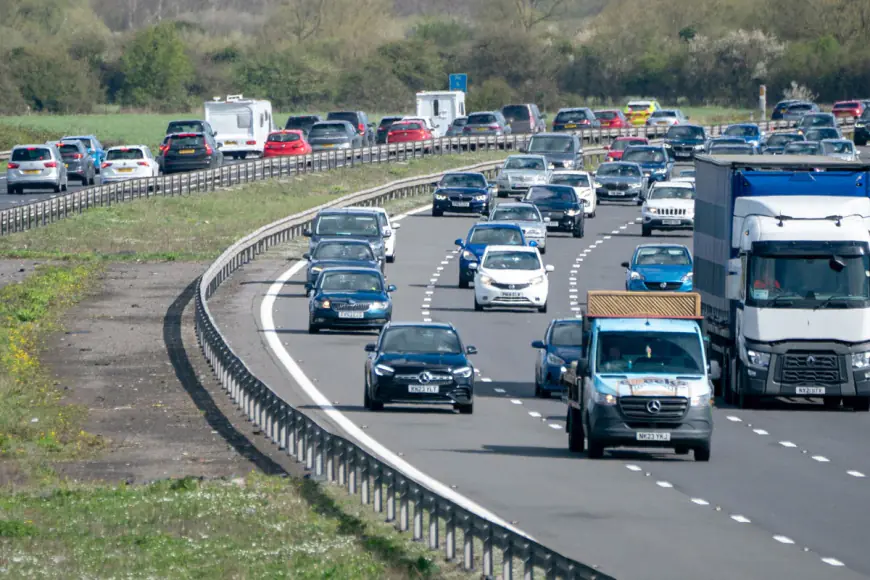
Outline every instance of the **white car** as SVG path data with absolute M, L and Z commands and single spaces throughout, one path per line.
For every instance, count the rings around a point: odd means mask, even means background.
M 148 147 L 144 145 L 130 145 L 125 146 L 112 147 L 107 150 L 105 159 L 101 166 L 101 180 L 103 184 L 143 178 L 157 177 L 160 171 L 158 163 Z
M 384 235 L 391 234 L 384 240 L 386 261 L 389 263 L 395 262 L 396 256 L 396 230 L 400 228 L 401 224 L 397 223 L 391 222 L 390 217 L 386 209 L 379 207 L 367 208 L 378 214 L 378 218 Z
M 641 209 L 642 219 L 642 236 L 647 237 L 651 235 L 653 230 L 669 231 L 682 230 L 694 230 L 695 187 L 693 183 L 675 181 L 655 182 L 649 190 Z
M 411 116 L 407 116 L 400 119 L 403 121 L 414 121 L 418 122 L 423 123 L 430 132 L 435 140 L 443 136 L 438 128 L 430 117 Z
M 557 170 L 551 174 L 549 184 L 564 185 L 568 185 L 573 187 L 579 199 L 583 202 L 583 206 L 585 217 L 592 218 L 596 217 L 597 205 L 597 199 L 595 182 L 589 172 L 576 170 Z
M 539 251 L 535 247 L 494 245 L 487 247 L 479 263 L 471 263 L 468 267 L 474 271 L 474 307 L 477 312 L 489 307 L 532 307 L 543 313 L 547 311 L 548 292 L 549 288 L 548 275 L 555 268 L 551 265 L 544 265 Z

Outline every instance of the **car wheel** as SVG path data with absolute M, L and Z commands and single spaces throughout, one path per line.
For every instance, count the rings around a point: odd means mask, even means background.
M 591 218 L 595 218 L 596 216 L 596 211 L 594 211 L 590 213 L 588 217 Z
M 383 410 L 384 406 L 383 402 L 373 400 L 370 396 L 368 386 L 366 385 L 364 393 L 364 407 L 369 410 L 374 411 L 379 411 Z
M 585 448 L 585 434 L 582 421 L 580 417 L 580 412 L 569 406 L 566 419 L 566 429 L 568 433 L 568 443 L 569 451 L 577 453 L 583 452 Z
M 54 193 L 58 193 L 62 191 L 62 185 L 59 181 L 58 184 L 53 187 L 53 191 Z
M 686 446 L 680 446 L 675 448 L 675 454 L 678 455 L 686 455 L 690 452 L 690 448 Z
M 470 287 L 470 283 L 468 281 L 464 280 L 460 277 L 458 284 L 459 289 L 466 289 Z
M 581 222 L 582 223 L 578 226 L 580 227 L 575 227 L 572 231 L 572 237 L 575 238 L 583 238 L 584 236 L 584 232 L 585 228 L 583 223 Z
M 546 302 L 545 303 L 543 306 L 538 307 L 538 312 L 541 313 L 547 313 L 547 310 L 548 306 Z
M 474 302 L 474 309 L 476 312 L 480 312 L 484 311 L 484 306 L 478 302 L 478 301 L 475 295 Z
M 321 328 L 318 326 L 310 323 L 308 327 L 308 333 L 311 334 L 317 334 L 320 332 Z
M 435 217 L 442 217 L 444 212 L 441 210 L 437 210 L 433 208 L 432 212 L 432 216 Z
M 465 415 L 469 415 L 473 414 L 473 402 L 466 404 L 456 404 L 454 407 L 459 413 Z
M 852 408 L 856 412 L 866 412 L 870 411 L 870 398 L 866 397 L 850 397 L 845 399 L 845 405 Z
M 709 442 L 702 445 L 698 446 L 694 448 L 694 457 L 695 461 L 706 462 L 710 461 L 710 455 L 711 451 Z
M 387 263 L 394 263 L 395 261 L 395 253 L 394 255 L 388 256 L 386 258 Z
M 646 225 L 642 225 L 642 236 L 645 237 L 650 237 L 652 234 L 652 229 Z

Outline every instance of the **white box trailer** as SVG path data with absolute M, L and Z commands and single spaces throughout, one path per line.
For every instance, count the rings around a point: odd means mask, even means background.
M 266 140 L 271 131 L 276 130 L 272 115 L 272 105 L 268 100 L 246 99 L 240 93 L 239 95 L 228 95 L 224 101 L 217 97 L 212 101 L 204 103 L 205 120 L 210 123 L 216 134 L 216 140 L 223 153 L 236 159 L 242 159 L 252 153 L 263 155 Z
M 440 136 L 444 136 L 455 119 L 466 116 L 465 101 L 465 93 L 461 91 L 425 91 L 416 94 L 416 117 L 429 117 Z

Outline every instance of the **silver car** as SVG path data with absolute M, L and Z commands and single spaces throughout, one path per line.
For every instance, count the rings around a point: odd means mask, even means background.
M 488 222 L 513 223 L 521 227 L 524 236 L 527 242 L 535 241 L 541 254 L 546 254 L 547 226 L 550 221 L 550 217 L 542 217 L 540 212 L 534 204 L 519 202 L 507 202 L 496 205 L 487 218 Z
M 826 139 L 821 141 L 822 148 L 824 155 L 848 161 L 858 161 L 860 153 L 855 147 L 854 143 L 850 140 L 846 139 Z
M 25 189 L 51 189 L 57 193 L 68 190 L 68 173 L 61 154 L 56 144 L 51 144 L 18 145 L 12 149 L 7 170 L 7 193 L 12 194 L 22 194 Z
M 646 126 L 671 126 L 688 123 L 689 118 L 679 109 L 662 109 L 653 112 L 646 121 Z
M 511 155 L 505 161 L 497 176 L 496 181 L 499 197 L 504 197 L 508 195 L 524 195 L 532 185 L 548 184 L 550 175 L 547 159 L 542 155 L 527 155 Z

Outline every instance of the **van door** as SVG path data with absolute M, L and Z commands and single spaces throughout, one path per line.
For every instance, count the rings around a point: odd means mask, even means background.
M 430 117 L 436 130 L 436 137 L 441 137 L 445 135 L 452 121 L 449 114 L 452 101 L 448 96 L 433 96 L 431 103 L 432 114 L 428 116 Z

